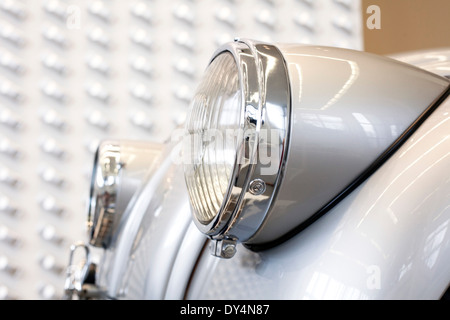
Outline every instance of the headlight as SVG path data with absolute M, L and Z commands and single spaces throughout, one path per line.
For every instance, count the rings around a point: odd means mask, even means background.
M 193 204 L 196 208 L 195 212 L 196 218 L 203 225 L 207 225 L 213 220 L 221 206 L 228 191 L 230 178 L 233 173 L 234 164 L 238 151 L 239 137 L 233 134 L 239 134 L 239 129 L 243 127 L 241 106 L 241 94 L 239 82 L 239 70 L 232 55 L 228 53 L 224 53 L 216 58 L 208 69 L 192 103 L 192 114 L 198 115 L 189 119 L 188 130 L 199 138 L 208 129 L 209 141 L 204 140 L 194 141 L 196 150 L 192 150 L 194 158 L 191 166 L 186 167 L 186 179 Z M 218 148 L 218 143 L 223 144 Z
M 387 159 L 435 107 L 448 85 L 448 80 L 386 58 L 354 51 L 334 48 L 293 45 L 276 45 L 238 40 L 219 49 L 208 66 L 193 99 L 186 124 L 187 138 L 184 143 L 185 165 L 185 176 L 191 203 L 194 221 L 201 231 L 214 240 L 212 250 L 215 255 L 225 257 L 233 256 L 235 242 L 241 242 L 253 249 L 268 247 L 288 238 L 325 213 L 360 184 Z
M 124 213 L 134 194 L 145 179 L 155 168 L 159 161 L 159 157 L 162 151 L 162 145 L 157 144 L 132 141 L 104 141 L 99 146 L 96 153 L 93 168 L 90 192 L 87 224 L 91 245 L 105 248 L 109 247 L 118 228 L 121 222 L 125 219 Z

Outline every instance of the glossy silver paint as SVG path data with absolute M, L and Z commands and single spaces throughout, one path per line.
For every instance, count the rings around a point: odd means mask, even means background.
M 191 218 L 188 198 L 180 167 L 170 162 L 168 154 L 173 146 L 168 146 L 163 158 L 167 159 L 133 196 L 127 209 L 130 218 L 120 226 L 114 245 L 106 250 L 99 267 L 98 284 L 107 289 L 109 297 L 123 299 L 321 299 L 404 299 L 411 298 L 438 299 L 450 282 L 450 236 L 448 230 L 450 222 L 449 136 L 450 128 L 450 102 L 448 98 L 382 167 L 323 217 L 294 237 L 273 249 L 258 253 L 253 252 L 240 245 L 236 256 L 229 260 L 218 259 L 210 255 L 204 242 L 207 238 L 195 228 Z
M 137 191 L 131 200 L 124 214 L 129 218 L 122 220 L 117 232 L 117 236 L 109 249 L 105 251 L 98 272 L 98 285 L 106 290 L 108 297 L 124 299 L 164 299 L 169 279 L 177 276 L 171 273 L 177 258 L 177 254 L 183 252 L 181 259 L 183 270 L 175 266 L 180 272 L 190 274 L 199 252 L 197 246 L 189 247 L 181 251 L 185 244 L 193 242 L 189 239 L 185 239 L 186 232 L 192 222 L 187 191 L 185 186 L 182 167 L 173 162 L 171 152 L 177 152 L 178 148 L 168 144 L 162 155 L 162 161 L 157 171 L 153 172 Z M 182 280 L 177 285 L 181 288 L 177 296 L 182 298 L 184 289 Z M 197 237 L 202 234 L 196 230 Z
M 391 59 L 357 51 L 336 48 L 278 44 L 288 67 L 291 90 L 292 107 L 290 143 L 285 172 L 276 198 L 262 227 L 247 243 L 254 244 L 268 243 L 280 237 L 302 223 L 325 206 L 357 178 L 404 133 L 407 129 L 449 86 L 449 80 Z
M 440 75 L 444 77 L 450 77 L 450 48 L 442 48 L 440 49 L 434 49 L 420 50 L 412 52 L 405 53 L 401 53 L 390 55 L 390 57 L 397 60 L 423 69 L 436 74 Z
M 235 257 L 229 260 L 216 259 L 204 251 L 187 294 L 187 299 L 439 299 L 450 283 L 450 171 L 450 99 L 448 98 L 422 125 L 404 145 L 378 170 L 360 186 L 329 212 L 293 238 L 271 250 L 255 253 L 241 247 Z

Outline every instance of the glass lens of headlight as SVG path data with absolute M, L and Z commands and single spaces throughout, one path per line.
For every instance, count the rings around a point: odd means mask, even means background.
M 213 60 L 206 70 L 191 104 L 190 116 L 187 120 L 186 127 L 189 143 L 185 144 L 185 152 L 187 156 L 185 163 L 185 176 L 194 213 L 196 219 L 203 224 L 209 224 L 219 212 L 231 183 L 233 170 L 235 166 L 239 145 L 243 140 L 239 138 L 242 125 L 242 112 L 241 103 L 242 97 L 239 80 L 238 68 L 233 56 L 229 53 L 222 53 Z

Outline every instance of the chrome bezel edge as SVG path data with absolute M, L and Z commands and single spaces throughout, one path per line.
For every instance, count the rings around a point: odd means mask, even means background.
M 112 141 L 104 141 L 99 146 L 96 152 L 92 174 L 89 201 L 87 226 L 88 228 L 89 244 L 98 247 L 104 248 L 108 247 L 112 234 L 114 223 L 117 219 L 116 204 L 119 191 L 122 169 L 121 160 L 120 143 Z M 99 169 L 102 170 L 102 177 L 105 182 L 106 178 L 113 183 L 99 187 L 96 183 L 96 179 Z M 105 159 L 113 159 L 115 160 L 115 169 L 105 172 L 103 165 Z M 98 211 L 100 207 L 98 201 L 104 199 L 102 206 L 101 206 L 104 211 L 102 214 Z M 95 206 L 92 205 L 95 200 Z
M 238 150 L 230 183 L 219 212 L 208 224 L 203 224 L 196 219 L 194 213 L 194 222 L 200 230 L 212 239 L 236 238 L 240 242 L 244 242 L 253 236 L 259 229 L 270 209 L 273 198 L 277 194 L 278 188 L 287 159 L 287 147 L 289 143 L 291 100 L 289 78 L 284 58 L 278 48 L 274 45 L 246 39 L 238 39 L 234 42 L 225 44 L 214 53 L 210 63 L 222 53 L 227 52 L 232 54 L 236 62 L 239 74 L 239 80 L 242 93 L 242 118 L 243 132 L 250 139 L 243 139 L 244 147 L 252 151 L 248 157 L 243 158 L 242 149 Z M 257 159 L 257 154 L 260 144 L 260 129 L 271 129 L 270 123 L 284 124 L 281 128 L 274 127 L 281 132 L 278 138 L 278 142 L 282 149 L 279 159 L 278 171 L 270 176 L 258 174 L 263 166 Z M 285 109 L 283 118 L 271 122 L 264 118 L 268 104 L 280 106 Z M 254 195 L 249 192 L 249 183 L 257 178 L 265 181 L 267 186 L 265 192 L 259 195 Z M 285 89 L 279 102 L 280 93 L 266 86 L 269 77 L 276 78 L 281 77 Z M 278 68 L 267 73 L 266 66 L 262 60 L 262 53 L 278 61 Z M 264 208 L 256 215 L 248 210 L 247 202 Z M 256 118 L 248 119 L 249 108 L 257 109 Z M 252 228 L 243 225 L 242 221 L 251 218 L 252 222 Z M 244 164 L 240 163 L 240 159 L 244 159 Z

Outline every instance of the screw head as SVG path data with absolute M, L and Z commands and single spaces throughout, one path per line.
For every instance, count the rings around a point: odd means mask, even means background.
M 224 238 L 226 239 L 216 239 L 211 242 L 210 247 L 210 253 L 214 256 L 225 259 L 229 259 L 233 257 L 235 254 L 237 250 L 236 248 L 237 240 L 233 238 L 234 239 L 228 238 Z
M 221 254 L 222 258 L 228 259 L 233 257 L 235 255 L 236 251 L 236 247 L 234 243 L 232 244 L 225 244 L 223 245 Z
M 254 195 L 260 195 L 264 193 L 266 189 L 266 185 L 264 181 L 261 179 L 254 179 L 254 180 L 250 182 L 249 188 L 249 192 Z

